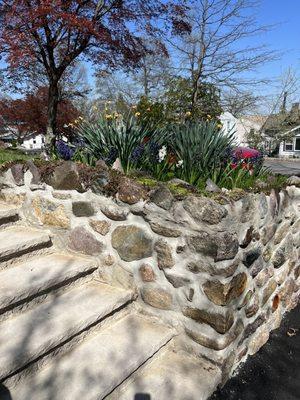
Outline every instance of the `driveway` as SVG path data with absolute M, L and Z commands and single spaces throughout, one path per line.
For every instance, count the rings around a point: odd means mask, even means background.
M 300 159 L 298 160 L 288 160 L 272 158 L 266 158 L 264 162 L 265 166 L 270 168 L 274 173 L 276 173 L 289 176 L 296 175 L 296 176 L 300 176 Z
M 300 303 L 295 309 L 286 315 L 280 328 L 271 333 L 269 341 L 253 356 L 248 358 L 245 364 L 243 364 L 237 374 L 227 382 L 223 389 L 216 392 L 209 400 L 300 400 Z

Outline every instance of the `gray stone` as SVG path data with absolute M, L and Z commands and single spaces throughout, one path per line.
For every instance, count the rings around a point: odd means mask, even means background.
M 273 223 L 268 225 L 267 225 L 262 229 L 261 240 L 264 246 L 265 245 L 273 238 L 273 237 L 275 233 L 277 228 L 277 224 Z
M 277 268 L 281 267 L 293 251 L 293 237 L 290 233 L 276 250 L 273 255 L 271 260 L 275 268 Z
M 252 195 L 248 195 L 242 198 L 242 206 L 240 219 L 242 223 L 244 223 L 250 220 L 252 217 L 254 213 L 255 207 L 253 197 Z
M 222 283 L 218 280 L 210 281 L 206 281 L 202 286 L 205 293 L 209 300 L 213 302 L 214 304 L 222 306 L 228 305 L 232 300 L 236 299 L 241 296 L 241 294 L 245 291 L 247 283 L 247 276 L 244 272 L 238 274 L 231 279 L 231 281 L 225 284 Z
M 187 285 L 191 283 L 191 280 L 183 275 L 181 275 L 177 273 L 173 273 L 172 271 L 164 270 L 165 275 L 167 280 L 171 283 L 174 288 L 179 288 Z
M 126 226 L 120 226 L 115 229 L 112 234 L 112 245 L 117 251 L 122 260 L 130 262 L 131 261 L 138 260 L 152 256 L 153 246 L 153 242 L 151 237 L 141 228 L 134 225 L 128 225 Z
M 286 236 L 288 233 L 290 229 L 291 225 L 290 221 L 286 221 L 288 222 L 284 222 L 278 229 L 275 235 L 274 239 L 274 243 L 275 245 L 280 243 Z
M 279 214 L 280 202 L 280 198 L 279 191 L 276 189 L 272 189 L 270 195 L 270 207 L 271 215 L 273 218 Z
M 291 176 L 288 180 L 288 184 L 291 185 L 295 185 L 296 187 L 300 187 L 300 177 L 298 176 Z
M 167 241 L 162 239 L 159 239 L 155 244 L 155 251 L 157 252 L 158 266 L 160 269 L 171 268 L 175 265 L 175 262 L 172 255 L 172 249 L 169 245 Z
M 243 259 L 243 263 L 247 268 L 251 267 L 254 262 L 261 256 L 261 249 L 260 247 L 256 247 L 250 250 L 245 253 Z
M 154 233 L 167 237 L 180 237 L 182 232 L 178 229 L 176 229 L 176 224 L 172 225 L 168 223 L 165 222 L 165 221 L 152 218 L 152 219 L 149 220 L 149 224 Z
M 119 207 L 116 205 L 110 204 L 112 205 L 100 205 L 100 208 L 103 214 L 107 216 L 109 218 L 115 221 L 122 221 L 126 220 L 129 213 L 129 211 L 127 208 L 123 208 Z
M 225 208 L 214 201 L 210 199 L 203 197 L 199 197 L 189 196 L 183 201 L 183 205 L 184 209 L 188 212 L 193 219 L 198 222 L 205 222 L 209 224 L 216 224 L 220 222 L 228 213 Z
M 199 231 L 196 235 L 188 236 L 187 239 L 188 244 L 191 249 L 204 255 L 214 258 L 214 261 L 219 261 L 233 259 L 237 253 L 239 248 L 238 240 L 236 235 L 228 232 L 223 232 L 212 235 L 204 231 Z
M 264 193 L 260 193 L 259 195 L 258 202 L 258 206 L 259 210 L 260 218 L 263 219 L 267 216 L 268 212 L 268 204 L 266 196 Z
M 219 333 L 223 334 L 229 331 L 234 322 L 234 316 L 232 310 L 225 310 L 222 314 L 207 310 L 197 308 L 187 307 L 183 310 L 183 315 L 194 320 L 199 323 L 204 323 L 209 325 Z
M 89 223 L 93 230 L 100 234 L 104 236 L 107 235 L 111 227 L 111 223 L 109 221 L 103 220 L 90 220 Z
M 265 268 L 256 276 L 254 281 L 255 281 L 257 287 L 259 287 L 259 288 L 264 286 L 273 275 L 274 277 L 274 269 L 272 266 L 268 266 L 270 267 Z
M 171 294 L 169 292 L 162 288 L 156 287 L 144 287 L 141 292 L 142 300 L 143 298 L 144 302 L 152 306 L 152 307 L 164 310 L 168 310 L 172 308 L 173 303 L 173 299 Z
M 34 212 L 38 219 L 44 224 L 66 229 L 70 228 L 70 218 L 68 214 L 64 205 L 59 202 L 55 201 L 48 200 L 48 199 L 40 196 L 36 196 L 32 201 L 31 205 Z
M 240 342 L 239 343 L 240 346 L 243 342 L 245 340 L 249 337 L 254 333 L 255 333 L 258 328 L 267 320 L 267 314 L 261 314 L 251 323 L 245 328 L 243 336 Z
M 206 184 L 205 190 L 208 192 L 221 192 L 221 190 L 211 179 L 207 179 Z
M 196 261 L 192 261 L 187 264 L 187 269 L 191 272 L 197 274 L 201 272 L 207 273 L 213 276 L 218 275 L 222 276 L 227 278 L 233 275 L 236 271 L 240 263 L 239 259 L 227 262 L 229 261 L 215 263 L 211 263 L 204 259 L 201 259 Z
M 70 232 L 68 245 L 70 249 L 89 255 L 98 255 L 102 253 L 104 246 L 104 244 L 96 239 L 94 235 L 86 230 L 84 227 L 77 227 Z
M 243 239 L 240 244 L 240 247 L 244 249 L 245 248 L 250 244 L 254 237 L 254 227 L 252 226 L 250 226 L 247 230 L 245 235 Z
M 166 210 L 169 210 L 172 206 L 174 199 L 174 198 L 169 188 L 164 185 L 160 185 L 159 187 L 150 192 L 149 196 L 151 201 L 158 206 Z
M 194 293 L 195 295 L 195 290 L 193 288 L 189 288 L 187 296 L 186 296 L 188 301 L 191 302 L 193 301 Z
M 37 185 L 41 183 L 41 175 L 39 170 L 32 160 L 28 160 L 26 163 L 26 166 L 31 173 L 32 174 L 32 178 L 30 184 L 33 185 Z
M 95 213 L 95 211 L 91 203 L 86 201 L 77 201 L 72 203 L 72 208 L 73 214 L 77 217 L 90 217 L 94 215 Z
M 254 290 L 248 290 L 242 302 L 238 307 L 238 311 L 239 310 L 243 308 L 248 305 L 252 298 L 253 298 L 254 294 Z
M 17 186 L 21 186 L 24 185 L 24 168 L 23 164 L 13 164 L 11 168 L 11 172 L 13 176 L 15 183 Z
M 260 257 L 256 259 L 249 270 L 249 272 L 253 279 L 254 278 L 259 274 L 259 273 L 265 266 L 266 265 L 264 261 L 262 256 L 258 256 Z
M 45 182 L 50 184 L 55 190 L 82 190 L 82 186 L 80 182 L 80 179 L 77 167 L 77 165 L 71 161 L 65 161 L 59 166 L 55 168 L 53 175 L 50 179 L 50 182 Z

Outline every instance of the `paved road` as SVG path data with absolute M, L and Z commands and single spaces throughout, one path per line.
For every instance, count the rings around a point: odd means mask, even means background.
M 286 315 L 280 328 L 272 332 L 268 343 L 257 353 L 253 356 L 248 358 L 248 361 L 241 368 L 237 376 L 228 381 L 224 388 L 213 395 L 210 400 L 300 400 L 300 304 L 298 307 Z M 292 332 L 291 328 L 297 329 L 295 336 L 288 336 L 287 331 Z
M 264 165 L 270 168 L 274 173 L 278 173 L 284 175 L 292 176 L 293 175 L 300 176 L 300 159 L 298 160 L 291 160 L 271 159 L 267 159 L 269 158 L 265 159 Z

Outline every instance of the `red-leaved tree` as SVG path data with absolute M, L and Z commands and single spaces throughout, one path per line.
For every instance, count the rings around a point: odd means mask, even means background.
M 48 100 L 48 88 L 44 87 L 39 89 L 34 93 L 29 93 L 25 98 L 19 99 L 4 99 L 0 100 L 0 122 L 7 132 L 11 133 L 19 143 L 20 143 L 27 137 L 34 133 L 41 134 L 45 134 L 47 129 L 48 117 L 47 118 Z M 59 101 L 58 105 L 57 128 L 60 133 L 69 136 L 72 132 L 72 126 L 74 122 L 79 116 L 79 112 L 70 101 L 66 99 Z
M 59 82 L 66 70 L 79 58 L 84 56 L 88 60 L 110 68 L 136 66 L 146 50 L 140 37 L 146 33 L 153 36 L 167 26 L 172 26 L 176 33 L 185 30 L 183 1 L 171 0 L 6 0 L 0 0 L 0 52 L 9 66 L 10 73 L 14 71 L 19 78 L 35 64 L 41 66 L 47 76 L 49 84 L 48 93 L 47 130 L 49 138 L 57 133 L 57 113 L 59 98 Z M 161 22 L 157 23 L 158 18 Z

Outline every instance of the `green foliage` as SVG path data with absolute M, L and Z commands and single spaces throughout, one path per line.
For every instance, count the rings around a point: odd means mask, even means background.
M 142 96 L 140 100 L 136 106 L 136 113 L 139 124 L 143 126 L 151 127 L 155 129 L 162 126 L 166 123 L 166 118 L 165 113 L 164 104 L 159 102 L 153 102 L 148 98 L 146 96 Z
M 165 129 L 164 133 L 157 139 L 167 144 L 171 152 L 175 155 L 177 162 L 175 165 L 175 175 L 193 185 L 197 185 L 211 176 L 212 172 L 216 170 L 220 165 L 225 155 L 228 148 L 232 145 L 234 138 L 233 133 L 226 135 L 220 131 L 215 123 L 207 122 L 189 122 L 184 124 L 176 125 L 171 126 Z
M 0 149 L 0 165 L 9 162 L 14 162 L 27 160 L 32 159 L 32 157 L 25 154 L 20 151 L 16 150 L 6 149 Z
M 218 118 L 222 112 L 219 93 L 217 89 L 214 85 L 207 83 L 200 84 L 198 91 L 197 101 L 192 109 L 192 100 L 193 92 L 192 81 L 189 79 L 181 77 L 176 77 L 169 81 L 167 90 L 165 94 L 166 115 L 169 120 L 176 118 L 181 121 L 187 119 L 202 120 L 206 121 L 207 119 L 218 120 Z
M 136 120 L 132 115 L 129 115 L 122 120 L 118 118 L 106 118 L 102 116 L 95 123 L 84 122 L 79 126 L 78 131 L 79 136 L 84 141 L 86 152 L 90 158 L 91 156 L 96 160 L 102 159 L 106 161 L 111 166 L 117 158 L 119 158 L 123 169 L 126 174 L 131 170 L 137 167 L 137 163 L 132 156 L 134 151 L 142 144 L 144 139 L 150 134 L 147 127 L 139 125 Z

